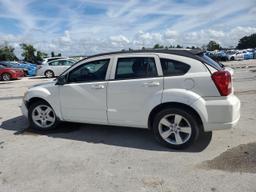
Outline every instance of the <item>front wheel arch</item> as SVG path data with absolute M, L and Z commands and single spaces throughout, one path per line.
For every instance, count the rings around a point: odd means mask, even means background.
M 60 121 L 58 117 L 55 112 L 54 108 L 46 101 L 44 99 L 38 98 L 32 98 L 26 105 L 28 109 L 28 119 L 30 127 L 31 128 L 34 130 L 39 131 L 45 131 L 49 130 L 54 129 L 59 125 Z M 54 118 L 54 120 L 47 119 L 47 118 L 48 117 L 41 117 L 39 118 L 44 118 L 42 119 L 47 121 L 45 122 L 49 122 L 52 121 L 53 124 L 50 124 L 49 127 L 42 127 L 36 123 L 33 119 L 33 115 L 32 114 L 34 109 L 40 105 L 42 105 L 50 107 L 52 111 L 52 118 Z M 41 113 L 41 115 L 46 115 L 46 113 L 44 114 Z M 49 117 L 49 114 L 48 115 Z
M 46 103 L 52 107 L 49 103 L 50 102 L 48 102 L 44 99 L 38 97 L 34 97 L 30 99 L 29 100 L 26 104 L 27 109 L 29 109 L 32 103 L 38 102 L 41 101 Z

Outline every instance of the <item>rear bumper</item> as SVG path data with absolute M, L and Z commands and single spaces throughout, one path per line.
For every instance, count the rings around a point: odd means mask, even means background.
M 205 132 L 206 131 L 219 130 L 224 129 L 228 129 L 232 128 L 237 125 L 238 122 L 240 118 L 240 101 L 235 95 L 231 95 L 227 97 L 208 98 L 204 100 L 204 109 L 202 110 L 200 115 L 203 122 Z M 202 104 L 201 107 L 202 109 Z

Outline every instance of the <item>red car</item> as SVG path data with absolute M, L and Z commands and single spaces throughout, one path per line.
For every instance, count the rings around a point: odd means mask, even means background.
M 7 81 L 8 81 L 12 79 L 17 79 L 24 76 L 24 73 L 22 69 L 11 68 L 7 68 L 1 65 L 0 66 L 0 80 Z

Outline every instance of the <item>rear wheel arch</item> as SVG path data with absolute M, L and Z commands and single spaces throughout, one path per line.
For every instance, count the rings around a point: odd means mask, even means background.
M 199 114 L 195 109 L 188 105 L 182 103 L 176 102 L 166 102 L 168 103 L 163 103 L 159 105 L 152 109 L 148 118 L 148 128 L 151 129 L 152 129 L 154 121 L 156 114 L 165 109 L 172 108 L 176 108 L 183 109 L 187 111 L 190 111 L 196 119 L 196 120 L 200 126 L 201 132 L 203 129 L 203 123 L 201 118 Z

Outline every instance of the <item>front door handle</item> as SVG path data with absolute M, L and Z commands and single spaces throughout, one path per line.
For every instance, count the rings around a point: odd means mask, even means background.
M 153 82 L 148 82 L 144 83 L 144 86 L 149 87 L 156 87 L 160 85 L 160 83 L 156 81 L 151 81 Z
M 104 89 L 105 87 L 105 86 L 101 84 L 96 84 L 98 85 L 92 85 L 91 88 L 96 89 Z

